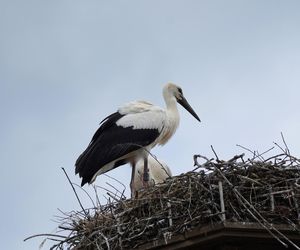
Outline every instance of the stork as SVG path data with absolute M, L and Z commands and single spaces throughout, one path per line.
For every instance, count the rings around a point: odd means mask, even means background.
M 149 180 L 148 187 L 154 186 L 154 185 L 162 183 L 169 177 L 173 176 L 172 175 L 170 168 L 168 167 L 166 163 L 161 160 L 155 158 L 151 155 L 150 154 L 148 158 Z M 137 196 L 138 191 L 139 191 L 144 188 L 144 182 L 143 178 L 144 168 L 144 163 L 142 159 L 136 163 L 136 167 L 135 172 L 133 183 L 133 189 L 131 193 Z
M 175 132 L 179 124 L 179 113 L 177 107 L 177 102 L 183 106 L 186 110 L 200 122 L 200 120 L 198 116 L 186 100 L 180 87 L 172 83 L 167 83 L 163 89 L 163 95 L 166 105 L 166 110 L 145 101 L 136 101 L 128 103 L 121 107 L 114 113 L 106 117 L 100 124 L 100 126 L 93 136 L 91 141 L 85 150 L 78 158 L 75 164 L 75 173 L 82 177 L 81 186 L 94 182 L 97 176 L 127 163 L 131 163 L 132 167 L 132 173 L 130 185 L 132 191 L 136 163 L 139 159 L 143 159 L 144 163 L 144 184 L 147 185 L 149 178 L 147 161 L 150 150 L 157 145 L 164 145 L 171 137 Z

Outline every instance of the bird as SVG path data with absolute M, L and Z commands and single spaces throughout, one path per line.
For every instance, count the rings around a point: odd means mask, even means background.
M 172 173 L 170 169 L 167 164 L 163 161 L 153 157 L 152 155 L 149 155 L 148 158 L 149 180 L 148 187 L 150 187 L 164 182 L 167 178 L 172 177 Z M 134 196 L 133 198 L 138 196 L 138 191 L 142 190 L 144 188 L 143 181 L 143 177 L 144 163 L 142 159 L 136 163 L 135 173 L 133 183 L 133 190 L 130 192 L 135 195 Z
M 182 88 L 173 83 L 167 83 L 163 88 L 163 97 L 166 104 L 166 109 L 154 105 L 146 101 L 136 101 L 130 102 L 121 107 L 115 112 L 106 117 L 100 122 L 100 126 L 96 131 L 86 149 L 80 155 L 75 163 L 75 174 L 79 174 L 82 179 L 81 186 L 83 186 L 87 183 L 92 184 L 97 176 L 125 164 L 130 163 L 132 167 L 130 186 L 132 191 L 136 162 L 141 159 L 144 161 L 144 185 L 146 186 L 149 180 L 148 165 L 148 156 L 151 149 L 157 145 L 164 145 L 174 134 L 179 124 L 179 115 L 177 103 L 181 105 L 196 119 L 200 122 L 200 119 L 188 102 L 183 94 Z

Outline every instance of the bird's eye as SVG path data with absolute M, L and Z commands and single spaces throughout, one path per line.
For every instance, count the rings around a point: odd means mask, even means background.
M 182 95 L 183 93 L 181 88 L 178 88 L 178 92 Z

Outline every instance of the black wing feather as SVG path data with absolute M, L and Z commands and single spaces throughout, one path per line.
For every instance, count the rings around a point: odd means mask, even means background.
M 123 115 L 117 112 L 104 119 L 101 125 L 94 135 L 86 150 L 80 155 L 75 164 L 76 168 L 75 172 L 82 178 L 82 186 L 86 183 L 91 181 L 92 178 L 102 167 L 110 162 L 119 158 L 142 147 L 150 144 L 158 137 L 159 133 L 157 129 L 134 129 L 130 127 L 125 128 L 121 126 L 117 126 L 116 123 Z M 128 163 L 123 160 L 122 161 L 116 162 L 114 167 L 115 167 Z

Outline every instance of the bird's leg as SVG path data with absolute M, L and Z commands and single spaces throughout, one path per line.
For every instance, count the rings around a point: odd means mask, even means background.
M 144 167 L 143 180 L 143 184 L 144 188 L 148 187 L 149 179 L 149 174 L 148 161 L 148 157 L 145 157 L 144 160 Z
M 136 192 L 134 187 L 135 171 L 135 166 L 136 168 L 135 163 L 134 161 L 132 164 L 132 172 L 130 184 L 131 192 L 131 198 L 135 198 L 136 196 Z

